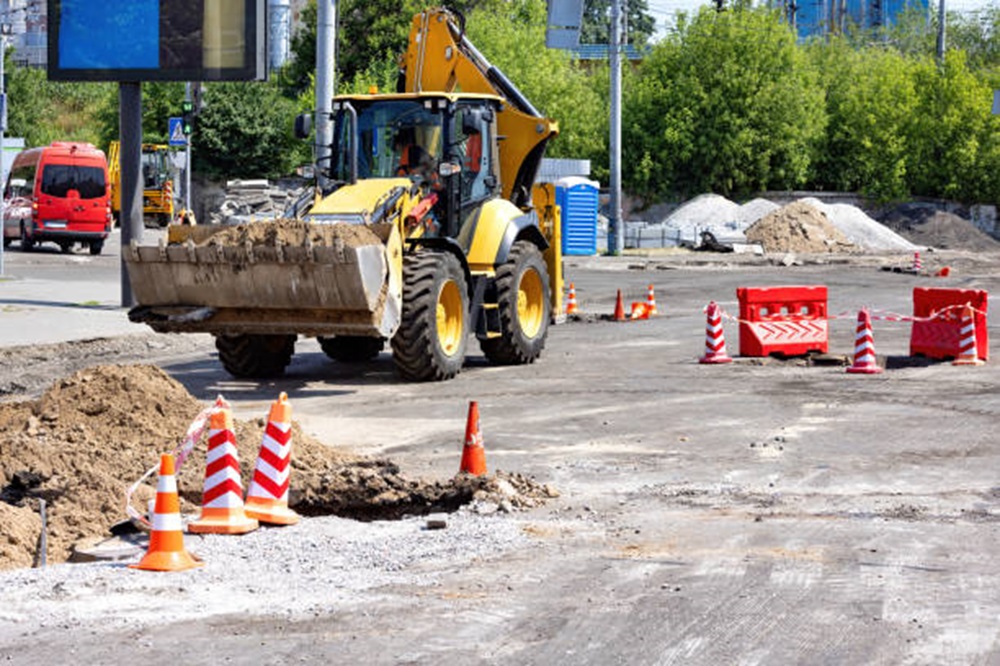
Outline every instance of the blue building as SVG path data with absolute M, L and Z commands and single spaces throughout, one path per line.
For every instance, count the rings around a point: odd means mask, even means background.
M 916 9 L 926 14 L 928 7 L 927 0 L 786 0 L 786 10 L 794 7 L 795 23 L 798 33 L 802 38 L 825 35 L 830 32 L 837 32 L 852 25 L 864 29 L 871 29 L 894 24 L 898 16 L 907 11 Z

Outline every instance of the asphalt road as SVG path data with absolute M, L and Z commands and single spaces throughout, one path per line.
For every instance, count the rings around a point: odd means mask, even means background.
M 830 296 L 830 354 L 852 355 L 856 312 L 862 305 L 909 315 L 914 285 L 997 291 L 1000 262 L 975 262 L 944 280 L 880 271 L 876 259 L 786 267 L 755 261 L 707 257 L 601 258 L 566 261 L 586 320 L 554 326 L 542 360 L 527 367 L 493 368 L 473 351 L 465 370 L 452 382 L 413 385 L 396 379 L 388 352 L 366 367 L 340 366 L 326 359 L 313 341 L 300 341 L 286 378 L 264 383 L 231 380 L 217 364 L 210 345 L 163 367 L 198 397 L 208 400 L 222 391 L 240 418 L 257 418 L 277 391 L 289 392 L 300 424 L 324 441 L 390 457 L 415 476 L 447 478 L 456 472 L 467 401 L 478 400 L 489 467 L 530 474 L 563 493 L 546 507 L 514 516 L 533 537 L 531 547 L 459 567 L 447 559 L 423 561 L 417 568 L 437 575 L 435 587 L 386 587 L 343 600 L 340 612 L 307 620 L 278 622 L 264 610 L 238 619 L 205 617 L 159 627 L 142 641 L 57 627 L 33 627 L 31 644 L 73 647 L 78 658 L 113 653 L 154 663 L 216 663 L 228 654 L 237 663 L 282 663 L 615 664 L 1000 664 L 1000 530 L 1000 446 L 996 438 L 998 366 L 960 367 L 908 357 L 909 323 L 875 321 L 875 347 L 886 372 L 872 376 L 847 374 L 843 366 L 740 358 L 730 365 L 699 365 L 705 338 L 704 304 L 713 299 L 735 315 L 737 286 L 827 285 Z M 45 302 L 98 302 L 104 309 L 52 306 L 45 316 L 123 316 L 114 305 L 114 260 L 77 264 L 85 256 L 33 255 L 23 265 L 11 249 L 4 291 L 82 271 L 93 294 L 22 297 L 21 309 L 46 309 Z M 630 300 L 644 300 L 648 283 L 654 285 L 661 315 L 652 321 L 607 323 L 617 288 Z M 735 324 L 725 323 L 729 352 L 739 352 Z M 10 297 L 2 295 L 0 329 L 7 328 Z M 904 266 L 907 256 L 883 260 Z

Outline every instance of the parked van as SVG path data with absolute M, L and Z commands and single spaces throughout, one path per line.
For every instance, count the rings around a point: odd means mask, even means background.
M 55 142 L 48 146 L 25 150 L 15 157 L 4 189 L 5 215 L 3 241 L 5 248 L 13 239 L 19 239 L 22 251 L 28 251 L 39 243 L 47 241 L 55 243 L 65 252 L 70 252 L 75 242 L 88 247 L 92 255 L 100 254 L 112 227 L 109 191 L 108 165 L 104 152 L 89 143 Z

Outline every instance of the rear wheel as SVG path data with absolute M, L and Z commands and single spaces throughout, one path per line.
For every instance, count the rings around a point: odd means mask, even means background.
M 97 255 L 101 254 L 104 244 L 104 240 L 100 241 L 94 241 L 89 244 L 89 253 L 92 255 Z
M 290 362 L 294 351 L 296 335 L 272 335 L 249 334 L 245 335 L 216 335 L 215 342 L 221 363 L 230 374 L 239 378 L 268 378 L 280 376 Z
M 335 337 L 319 337 L 318 340 L 324 353 L 333 360 L 344 363 L 358 363 L 368 361 L 376 357 L 384 348 L 384 339 L 376 337 L 356 336 L 337 336 Z
M 450 379 L 460 371 L 464 362 L 468 333 L 468 290 L 464 271 L 458 259 L 449 252 L 426 249 L 404 258 L 404 281 L 401 325 L 392 340 L 394 361 L 401 376 L 407 380 L 426 381 Z
M 3 247 L 5 248 L 9 247 L 12 241 L 12 239 L 4 236 L 3 241 Z
M 541 253 L 537 246 L 527 241 L 519 241 L 513 245 L 507 260 L 496 272 L 495 284 L 497 301 L 502 332 L 500 336 L 479 341 L 481 349 L 492 363 L 511 365 L 532 363 L 538 358 L 545 344 L 550 316 L 550 304 L 547 268 Z
M 62 252 L 67 254 L 72 252 L 73 244 L 72 242 L 66 242 L 64 241 L 59 243 L 59 246 Z

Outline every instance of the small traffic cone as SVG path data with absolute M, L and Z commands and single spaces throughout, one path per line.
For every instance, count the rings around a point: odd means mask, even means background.
M 920 255 L 920 251 L 915 251 L 914 256 L 913 262 L 911 270 L 915 273 L 920 273 L 922 269 L 922 264 Z
M 649 319 L 651 314 L 647 303 L 641 302 L 632 302 L 631 311 L 629 316 L 629 320 Z
M 972 365 L 977 366 L 985 364 L 978 356 L 975 321 L 973 308 L 967 303 L 963 309 L 961 320 L 959 342 L 959 353 L 952 365 Z
M 231 411 L 227 405 L 213 412 L 209 419 L 209 446 L 207 454 L 201 517 L 188 524 L 188 531 L 194 533 L 242 534 L 258 529 L 260 522 L 247 516 L 244 507 L 239 463 Z
M 623 300 L 620 288 L 617 292 L 617 296 L 615 308 L 613 317 L 614 321 L 626 321 L 626 316 L 625 316 Z
M 244 514 L 263 523 L 283 525 L 291 525 L 299 522 L 300 516 L 288 507 L 288 495 L 291 455 L 291 406 L 288 402 L 286 393 L 282 392 L 278 400 L 272 403 L 253 477 L 247 495 Z
M 476 401 L 471 401 L 469 407 L 465 437 L 460 467 L 460 473 L 467 473 L 474 476 L 484 476 L 487 472 L 483 439 L 480 428 L 478 405 Z
M 722 321 L 721 308 L 712 300 L 707 307 L 705 355 L 699 359 L 699 363 L 706 364 L 716 364 L 729 363 L 734 361 L 727 353 L 723 326 Z
M 940 268 L 935 274 L 936 277 L 950 277 L 951 267 L 946 265 Z
M 152 518 L 152 529 L 147 554 L 136 564 L 129 565 L 130 568 L 158 571 L 180 571 L 202 566 L 202 563 L 184 549 L 181 517 L 176 482 L 174 457 L 170 454 L 162 454 L 157 486 L 157 491 Z
M 566 315 L 578 314 L 578 305 L 576 297 L 575 287 L 573 283 L 570 283 L 569 287 L 566 310 Z
M 847 368 L 846 372 L 854 374 L 877 374 L 882 372 L 882 368 L 878 367 L 874 346 L 870 314 L 866 308 L 859 311 L 856 332 L 856 341 L 853 365 Z
M 654 285 L 649 283 L 647 291 L 647 301 L 646 303 L 649 314 L 649 316 L 654 316 L 658 314 L 655 298 Z

